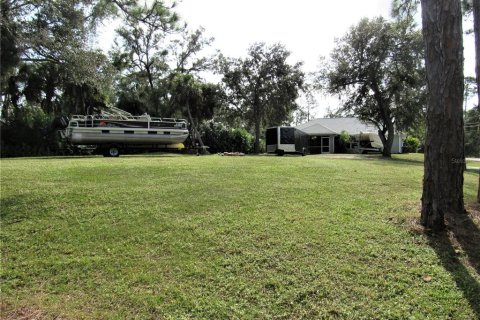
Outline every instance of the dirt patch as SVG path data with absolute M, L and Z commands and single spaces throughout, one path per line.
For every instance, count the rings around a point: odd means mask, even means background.
M 466 208 L 469 214 L 472 218 L 472 219 L 476 224 L 480 226 L 480 203 L 473 203 L 468 205 L 467 204 Z
M 16 308 L 7 305 L 1 302 L 0 307 L 0 318 L 3 320 L 34 320 L 47 319 L 47 316 L 45 312 L 39 308 L 35 306 L 27 306 Z
M 429 239 L 430 244 L 440 252 L 449 253 L 454 257 L 459 259 L 463 263 L 472 267 L 480 276 L 480 204 L 474 203 L 465 205 L 466 213 L 452 217 L 450 216 L 445 217 L 445 221 L 446 229 L 438 233 L 433 233 L 429 230 L 426 230 L 420 223 L 420 204 L 418 207 L 418 216 L 407 218 L 402 225 L 413 234 L 422 234 Z

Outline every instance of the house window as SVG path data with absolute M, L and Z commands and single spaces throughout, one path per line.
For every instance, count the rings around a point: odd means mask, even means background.
M 148 131 L 148 134 L 157 134 L 157 131 Z
M 126 130 L 125 129 L 124 134 L 134 134 L 134 131 L 130 130 Z
M 107 134 L 111 132 L 108 130 L 102 130 L 102 134 Z

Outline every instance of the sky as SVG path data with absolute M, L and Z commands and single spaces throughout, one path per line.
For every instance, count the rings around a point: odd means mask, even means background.
M 215 38 L 211 50 L 218 49 L 226 56 L 233 57 L 244 57 L 250 44 L 257 42 L 263 42 L 270 44 L 281 42 L 291 53 L 291 64 L 300 61 L 304 63 L 303 69 L 306 73 L 317 71 L 320 56 L 328 57 L 335 44 L 335 38 L 340 38 L 355 24 L 363 17 L 369 17 L 382 16 L 386 18 L 390 17 L 390 6 L 391 0 L 254 0 L 182 0 L 175 9 L 182 20 L 188 23 L 189 28 L 194 29 L 202 26 L 205 30 L 205 36 Z M 465 75 L 474 76 L 474 48 L 473 35 L 464 37 Z M 330 97 L 319 94 L 317 98 L 317 106 L 313 112 L 316 117 L 324 117 L 328 108 L 335 109 L 339 107 L 338 98 Z M 115 22 L 100 30 L 99 44 L 104 50 L 108 50 L 113 41 Z M 476 97 L 468 101 L 469 109 L 476 103 Z M 465 21 L 470 27 L 472 21 Z
M 334 1 L 320 0 L 214 0 L 183 0 L 178 6 L 177 11 L 184 20 L 192 27 L 204 26 L 206 34 L 215 37 L 214 46 L 218 47 L 226 56 L 238 56 L 245 55 L 247 47 L 254 42 L 264 42 L 268 44 L 278 42 L 283 43 L 292 54 L 292 59 L 296 61 L 304 61 L 306 70 L 313 71 L 317 67 L 319 55 L 328 55 L 334 46 L 334 39 L 341 36 L 347 32 L 350 26 L 363 17 L 371 17 L 380 15 L 388 16 L 390 9 L 389 0 L 338 0 Z

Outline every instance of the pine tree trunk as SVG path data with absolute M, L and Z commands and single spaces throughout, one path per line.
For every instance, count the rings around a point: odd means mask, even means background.
M 421 0 L 422 10 L 423 38 L 425 42 L 426 66 L 428 91 L 427 114 L 427 132 L 425 146 L 425 161 L 422 202 L 421 223 L 427 228 L 434 230 L 443 229 L 445 225 L 444 220 L 446 215 L 460 214 L 464 212 L 463 192 L 464 152 L 464 136 L 462 106 L 464 85 L 463 68 L 462 18 L 460 0 Z
M 474 29 L 475 40 L 476 62 L 476 69 L 475 67 L 476 73 L 477 93 L 478 99 L 477 103 L 479 107 L 480 105 L 480 0 L 473 0 L 473 7 Z
M 473 7 L 474 29 L 475 40 L 476 60 L 476 69 L 475 67 L 476 73 L 477 93 L 478 99 L 477 104 L 480 108 L 480 0 L 473 0 Z M 477 202 L 480 203 L 480 175 L 479 177 L 479 181 L 477 197 Z

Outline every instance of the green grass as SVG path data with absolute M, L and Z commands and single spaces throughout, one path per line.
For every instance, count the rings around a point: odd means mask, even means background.
M 470 167 L 475 167 L 479 168 L 480 166 L 480 161 L 467 161 L 467 166 Z
M 424 158 L 424 154 L 422 153 L 409 153 L 411 154 L 406 154 L 394 155 L 395 158 L 400 159 L 407 160 L 418 161 L 423 162 Z M 480 160 L 479 162 L 477 157 L 476 159 L 478 160 L 467 160 L 466 162 L 466 166 L 469 167 L 480 167 Z
M 293 157 L 254 156 L 243 157 L 155 155 L 144 156 L 25 159 L 1 159 L 1 218 L 2 264 L 1 273 L 2 307 L 5 317 L 36 311 L 44 317 L 125 319 L 130 318 L 220 318 L 459 319 L 473 319 L 478 315 L 480 275 L 467 262 L 467 256 L 460 257 L 461 265 L 445 268 L 442 254 L 423 233 L 412 231 L 412 219 L 419 216 L 423 167 L 421 162 L 409 156 L 397 156 L 394 160 L 368 159 L 330 159 L 319 156 Z M 478 176 L 469 172 L 465 174 L 465 202 L 473 202 Z

